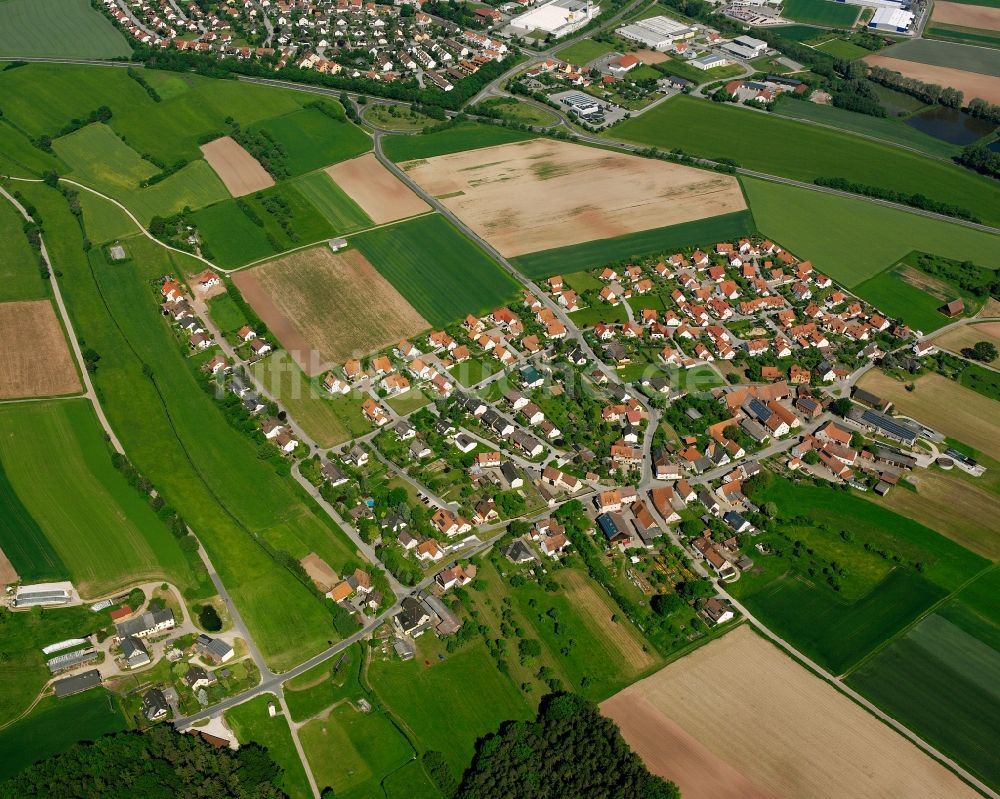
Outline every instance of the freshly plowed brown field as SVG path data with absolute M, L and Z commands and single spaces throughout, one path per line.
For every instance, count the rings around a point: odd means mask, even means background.
M 307 374 L 314 376 L 352 356 L 362 356 L 428 328 L 428 324 L 387 280 L 356 249 L 334 254 L 325 244 L 311 249 L 296 252 L 254 268 L 234 273 L 233 280 L 261 318 Z
M 712 172 L 566 142 L 538 139 L 451 154 L 401 164 L 411 178 L 505 256 L 509 257 L 661 227 L 745 209 L 746 205 L 736 178 Z
M 967 99 L 978 97 L 992 103 L 1000 103 L 1000 78 L 968 71 L 946 67 L 942 67 L 880 55 L 865 56 L 865 61 L 874 66 L 879 66 L 925 82 L 961 90 Z
M 81 383 L 61 327 L 50 300 L 0 303 L 0 399 L 53 396 L 71 394 L 81 390 Z
M 430 211 L 430 207 L 409 188 L 385 168 L 371 152 L 329 167 L 325 171 L 343 191 L 347 193 L 376 224 L 383 224 Z
M 973 799 L 979 795 L 915 746 L 744 625 L 621 692 L 600 705 L 603 713 L 618 723 L 625 739 L 641 756 L 651 771 L 676 781 L 685 799 L 717 799 L 723 797 L 774 797 L 781 799 L 840 799 L 844 797 L 928 799 Z
M 274 182 L 271 176 L 256 159 L 228 135 L 202 145 L 200 148 L 206 160 L 222 181 L 232 196 L 236 197 L 242 196 L 273 186 Z

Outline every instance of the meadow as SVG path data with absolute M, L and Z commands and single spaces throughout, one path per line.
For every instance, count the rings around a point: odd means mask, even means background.
M 931 157 L 950 158 L 960 154 L 961 148 L 925 134 L 900 120 L 889 117 L 881 118 L 854 112 L 828 105 L 785 99 L 774 104 L 773 113 L 777 116 L 816 123 L 873 138 L 904 147 L 914 149 Z
M 363 130 L 348 121 L 340 103 L 331 99 L 322 101 L 342 115 L 338 120 L 316 108 L 304 108 L 283 116 L 267 119 L 249 126 L 250 131 L 264 131 L 285 148 L 288 153 L 284 161 L 292 176 L 300 175 L 361 154 L 371 149 L 371 139 Z
M 870 51 L 860 46 L 839 38 L 834 38 L 823 43 L 815 48 L 837 58 L 848 60 L 855 60 L 868 55 Z
M 517 293 L 517 283 L 486 254 L 442 216 L 433 214 L 355 235 L 351 241 L 375 267 L 410 303 L 422 317 L 435 326 L 441 326 L 470 313 L 481 314 L 507 302 Z
M 194 161 L 165 179 L 146 188 L 139 188 L 140 182 L 158 173 L 159 169 L 122 141 L 108 125 L 95 123 L 53 141 L 53 149 L 71 169 L 66 177 L 115 198 L 125 205 L 146 225 L 153 216 L 171 216 L 187 207 L 198 208 L 227 198 L 228 194 L 220 179 L 203 160 Z
M 333 396 L 324 389 L 319 378 L 310 381 L 295 362 L 285 352 L 280 352 L 252 367 L 253 373 L 264 385 L 272 396 L 278 397 L 288 411 L 305 432 L 322 448 L 333 447 L 350 439 L 370 432 L 372 428 L 360 411 L 363 401 L 360 396 L 344 395 Z
M 774 502 L 779 509 L 781 534 L 764 534 L 773 554 L 754 558 L 756 567 L 732 585 L 732 592 L 769 626 L 810 658 L 839 675 L 904 628 L 934 604 L 980 571 L 988 562 L 920 524 L 845 492 L 773 478 L 757 498 Z M 845 571 L 838 579 L 842 590 L 836 593 L 820 572 L 834 561 Z M 801 541 L 809 555 L 796 554 L 795 540 Z
M 4 0 L 0 5 L 0 50 L 5 56 L 20 57 L 56 57 L 90 59 L 114 58 L 130 55 L 132 51 L 124 35 L 99 11 L 91 7 L 87 0 L 48 0 L 42 3 L 35 0 Z
M 618 124 L 608 136 L 666 149 L 679 148 L 690 154 L 712 159 L 730 158 L 747 168 L 808 182 L 818 177 L 837 177 L 906 193 L 924 193 L 932 199 L 967 208 L 988 223 L 1000 223 L 1000 197 L 988 179 L 953 165 L 934 160 L 885 144 L 860 138 L 851 134 L 799 123 L 795 121 L 678 95 L 639 117 Z M 827 0 L 816 0 L 835 8 L 845 8 Z M 740 129 L 740 137 L 729 135 L 733 129 Z
M 0 239 L 4 244 L 0 249 L 0 302 L 46 298 L 49 292 L 47 283 L 42 279 L 37 265 L 39 257 L 32 249 L 23 230 L 23 219 L 13 205 L 5 200 L 0 203 Z
M 129 239 L 134 267 L 127 270 L 107 263 L 92 249 L 89 260 L 83 255 L 80 229 L 59 194 L 39 183 L 25 189 L 45 219 L 48 248 L 65 273 L 61 285 L 79 337 L 103 355 L 94 379 L 106 412 L 136 467 L 150 478 L 167 501 L 176 507 L 199 536 L 273 669 L 287 668 L 323 648 L 333 635 L 331 617 L 311 591 L 280 565 L 258 544 L 258 535 L 280 548 L 301 537 L 294 548 L 320 551 L 332 564 L 342 565 L 352 554 L 340 533 L 295 483 L 258 459 L 256 446 L 226 422 L 214 400 L 198 385 L 191 367 L 158 311 L 158 297 L 146 281 L 165 273 L 182 273 L 189 263 L 142 238 Z M 274 613 L 273 596 L 282 596 L 282 614 Z
M 369 667 L 368 678 L 379 698 L 419 742 L 420 749 L 441 751 L 458 776 L 471 761 L 476 740 L 482 735 L 496 730 L 502 721 L 529 718 L 534 713 L 509 678 L 499 672 L 482 642 L 476 641 L 439 661 L 429 649 L 440 650 L 440 644 L 424 635 L 418 642 L 417 656 L 408 662 L 375 660 Z
M 223 334 L 235 331 L 249 323 L 243 312 L 228 292 L 215 296 L 207 301 L 209 312 Z
M 196 211 L 191 215 L 191 221 L 197 228 L 200 236 L 209 248 L 211 257 L 214 263 L 226 268 L 236 267 L 274 254 L 275 252 L 262 226 L 255 224 L 243 211 L 232 198 Z
M 836 27 L 849 28 L 855 23 L 859 12 L 858 8 L 837 3 L 828 2 L 828 0 L 784 0 L 781 13 L 784 18 L 804 23 Z
M 883 312 L 926 334 L 934 331 L 952 321 L 938 310 L 947 301 L 931 294 L 916 285 L 907 278 L 913 274 L 912 269 L 901 262 L 855 286 L 853 291 Z M 952 290 L 950 300 L 960 295 L 958 291 Z
M 325 717 L 308 722 L 300 730 L 300 739 L 320 790 L 330 786 L 338 799 L 366 799 L 381 793 L 379 786 L 385 777 L 414 758 L 414 752 L 407 740 L 385 713 L 378 710 L 362 713 L 349 704 L 340 704 Z
M 360 682 L 362 663 L 365 656 L 361 643 L 354 645 L 340 655 L 317 666 L 285 683 L 285 697 L 292 719 L 299 723 L 320 714 L 336 702 L 354 701 L 367 695 Z
M 847 197 L 840 197 L 757 179 L 741 178 L 758 230 L 800 257 L 809 259 L 828 276 L 850 288 L 879 273 L 912 251 L 917 250 L 960 260 L 970 260 L 982 266 L 1000 267 L 1000 238 L 988 233 Z M 850 232 L 847 247 L 841 235 L 831 235 L 831 223 L 840 231 Z
M 492 125 L 469 122 L 464 122 L 448 128 L 419 136 L 387 136 L 382 141 L 383 150 L 386 156 L 396 163 L 417 159 L 428 158 L 467 150 L 487 147 L 532 139 L 535 135 Z
M 322 241 L 333 236 L 336 231 L 331 224 L 298 189 L 295 182 L 285 182 L 243 198 L 263 223 L 263 232 L 272 240 L 277 242 L 281 251 L 305 244 Z
M 108 448 L 89 401 L 76 400 L 0 405 L 0 458 L 9 483 L 56 551 L 82 596 L 96 597 L 133 582 L 167 577 L 183 590 L 193 588 L 197 582 L 179 544 L 149 506 L 112 465 Z M 19 572 L 18 552 L 5 550 Z
M 864 664 L 847 678 L 850 685 L 994 788 L 1000 786 L 1000 765 L 995 755 L 1000 743 L 1000 695 L 996 687 L 1000 678 L 1000 651 L 982 640 L 981 626 L 989 623 L 980 617 L 970 617 L 954 604 L 941 613 L 931 615 Z M 1000 636 L 1000 627 L 992 626 L 989 635 Z
M 598 267 L 611 262 L 638 256 L 737 239 L 755 233 L 754 218 L 749 210 L 732 213 L 650 230 L 523 255 L 511 259 L 512 264 L 529 278 L 538 279 L 556 274 L 582 271 Z
M 54 154 L 45 152 L 33 146 L 25 135 L 13 126 L 7 118 L 0 118 L 0 174 L 18 177 L 39 177 L 45 170 L 65 171 L 66 167 Z
M 311 799 L 312 793 L 302 763 L 296 750 L 286 718 L 280 714 L 270 717 L 267 704 L 276 703 L 275 697 L 265 694 L 225 712 L 225 719 L 241 743 L 254 742 L 266 748 L 273 759 L 283 770 L 281 789 L 292 799 Z
M 26 581 L 39 581 L 69 578 L 68 570 L 38 524 L 16 493 L 0 460 L 0 505 L 5 523 L 0 529 L 0 547 L 21 578 Z
M 88 237 L 94 245 L 98 245 L 117 240 L 136 233 L 138 229 L 137 225 L 119 208 L 109 201 L 91 192 L 79 191 L 79 199 L 84 223 L 88 232 Z
M 106 734 L 126 730 L 126 720 L 117 703 L 117 698 L 103 689 L 95 689 L 60 700 L 50 697 L 43 699 L 33 710 L 30 716 L 0 731 L 0 783 L 37 761 L 65 751 L 78 741 L 95 740 Z
M 382 783 L 382 787 L 388 799 L 442 799 L 442 795 L 432 783 L 419 762 L 414 761 L 386 776 Z
M 583 39 L 558 51 L 557 55 L 559 59 L 574 64 L 584 65 L 600 56 L 613 51 L 612 45 L 604 42 L 597 42 L 591 39 Z

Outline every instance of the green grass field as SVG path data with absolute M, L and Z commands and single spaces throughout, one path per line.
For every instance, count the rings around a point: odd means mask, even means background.
M 369 136 L 360 128 L 349 122 L 345 116 L 338 121 L 316 108 L 304 108 L 287 115 L 262 121 L 250 126 L 250 130 L 263 130 L 284 146 L 287 152 L 286 163 L 292 175 L 298 175 L 354 157 L 370 150 L 372 145 Z M 343 112 L 340 103 L 328 98 L 325 102 Z
M 379 786 L 384 777 L 413 759 L 414 753 L 406 739 L 383 712 L 361 713 L 349 704 L 341 704 L 331 712 L 327 718 L 310 721 L 300 729 L 300 738 L 320 790 L 330 786 L 338 799 L 365 799 L 381 794 Z
M 700 84 L 741 75 L 743 71 L 741 67 L 735 64 L 704 70 L 693 67 L 683 58 L 672 57 L 656 66 L 656 71 L 660 74 L 676 76 Z
M 239 266 L 271 255 L 275 252 L 268 239 L 263 227 L 256 224 L 246 215 L 232 198 L 196 211 L 191 218 L 204 241 L 208 244 L 213 261 L 221 266 L 229 268 Z
M 532 125 L 552 125 L 557 123 L 558 119 L 553 112 L 532 104 L 513 98 L 492 98 L 480 104 L 498 112 L 506 119 Z
M 1000 765 L 995 755 L 1000 743 L 1000 693 L 996 690 L 1000 676 L 1000 651 L 981 640 L 984 618 L 972 618 L 973 629 L 966 629 L 952 621 L 963 617 L 948 606 L 946 611 L 928 616 L 901 638 L 894 641 L 850 676 L 848 683 L 981 779 L 994 787 L 1000 786 Z M 1000 636 L 1000 627 L 993 626 L 987 634 Z
M 294 182 L 285 182 L 244 198 L 262 221 L 264 232 L 279 243 L 281 251 L 305 244 L 322 241 L 334 235 L 335 229 L 312 203 L 298 190 Z M 272 213 L 268 211 L 269 199 L 284 203 L 285 209 Z M 287 213 L 287 220 L 283 223 L 282 216 Z
M 826 41 L 815 48 L 834 57 L 848 60 L 856 60 L 870 54 L 870 51 L 843 39 L 836 38 Z M 829 0 L 823 0 L 823 2 L 829 2 Z
M 39 299 L 49 295 L 48 283 L 42 279 L 38 266 L 39 256 L 32 249 L 23 231 L 23 219 L 13 205 L 5 200 L 0 203 L 0 241 L 4 242 L 0 250 L 0 301 L 9 301 Z
M 0 529 L 0 547 L 23 580 L 32 581 L 69 578 L 68 570 L 36 521 L 20 499 L 9 479 L 0 459 L 0 505 L 5 523 Z
M 221 181 L 205 161 L 197 160 L 152 186 L 140 188 L 139 183 L 160 171 L 156 166 L 141 158 L 137 152 L 122 141 L 108 125 L 97 123 L 55 140 L 52 148 L 72 170 L 66 176 L 88 187 L 109 195 L 120 201 L 146 225 L 153 216 L 170 216 L 188 207 L 196 209 L 227 198 L 228 193 Z
M 920 63 L 969 71 L 1000 78 L 1000 54 L 991 49 L 949 42 L 937 41 L 929 39 L 916 39 L 902 42 L 879 52 L 883 55 Z
M 273 669 L 286 669 L 324 647 L 335 636 L 329 614 L 311 592 L 256 543 L 256 535 L 299 558 L 313 549 L 340 571 L 352 558 L 353 550 L 332 523 L 292 479 L 282 477 L 257 457 L 257 446 L 226 422 L 213 398 L 197 384 L 192 369 L 158 310 L 158 297 L 147 281 L 159 275 L 183 273 L 190 264 L 141 237 L 127 240 L 134 259 L 128 269 L 108 264 L 92 249 L 90 264 L 83 256 L 79 229 L 59 194 L 39 183 L 26 190 L 46 221 L 47 245 L 64 272 L 62 288 L 79 335 L 103 356 L 94 378 L 106 412 L 134 463 L 179 511 L 201 539 Z M 274 613 L 274 596 L 282 597 L 282 613 Z M 155 380 L 142 375 L 147 363 Z
M 924 36 L 935 39 L 940 39 L 965 44 L 1000 48 L 1000 33 L 979 29 L 941 23 L 932 23 L 924 30 Z
M 368 216 L 325 172 L 314 172 L 296 179 L 292 184 L 316 209 L 332 227 L 336 234 L 341 235 L 355 232 L 370 227 L 374 224 Z
M 64 173 L 66 167 L 54 154 L 44 152 L 33 146 L 25 135 L 15 128 L 4 118 L 0 118 L 0 174 L 26 178 L 39 177 L 46 169 Z
M 311 799 L 312 793 L 303 766 L 295 747 L 287 721 L 283 715 L 269 716 L 268 704 L 276 701 L 273 696 L 263 695 L 225 712 L 225 718 L 241 743 L 253 741 L 267 748 L 270 755 L 284 771 L 280 788 L 292 799 Z
M 328 448 L 369 432 L 373 429 L 361 413 L 363 398 L 359 396 L 343 395 L 333 396 L 323 388 L 319 379 L 310 381 L 294 361 L 284 351 L 273 355 L 253 367 L 253 374 L 261 380 L 272 395 L 278 397 L 305 432 L 323 448 Z
M 804 42 L 819 38 L 825 38 L 831 35 L 829 29 L 797 24 L 777 27 L 773 29 L 784 37 L 793 41 Z
M 390 281 L 421 315 L 433 325 L 440 326 L 471 313 L 479 314 L 503 304 L 516 295 L 517 283 L 487 255 L 442 216 L 433 214 L 356 235 L 351 240 L 383 276 Z
M 369 679 L 380 699 L 415 737 L 419 748 L 441 751 L 458 775 L 467 767 L 472 757 L 475 740 L 488 732 L 495 731 L 501 722 L 513 719 L 527 719 L 534 713 L 509 679 L 498 671 L 483 643 L 477 641 L 438 661 L 435 653 L 441 649 L 441 645 L 425 636 L 418 641 L 418 656 L 407 662 L 373 662 L 369 669 Z M 442 713 L 447 713 L 447 723 L 442 723 Z
M 442 799 L 442 795 L 431 782 L 419 761 L 412 761 L 386 777 L 382 784 L 382 788 L 385 792 L 387 799 Z
M 598 267 L 617 260 L 698 245 L 713 244 L 721 240 L 737 239 L 755 233 L 754 219 L 749 211 L 741 211 L 680 224 L 528 254 L 510 259 L 520 272 L 533 279 L 539 279 L 556 274 L 576 272 Z
M 83 221 L 87 232 L 87 236 L 94 245 L 98 245 L 113 241 L 135 234 L 138 230 L 137 225 L 118 207 L 111 202 L 95 194 L 85 191 L 79 191 L 79 200 L 82 210 Z
M 818 177 L 839 177 L 906 193 L 922 193 L 935 200 L 967 208 L 988 223 L 1000 223 L 1000 196 L 988 179 L 953 165 L 933 160 L 889 145 L 860 138 L 851 134 L 803 124 L 787 119 L 678 95 L 646 113 L 617 125 L 609 136 L 667 149 L 680 148 L 689 153 L 709 158 L 730 158 L 750 169 L 809 182 Z M 733 136 L 730 131 L 739 129 L 741 135 Z M 783 146 L 775 147 L 774 141 L 781 141 Z M 817 0 L 838 8 L 835 3 Z
M 556 54 L 559 59 L 573 64 L 584 65 L 604 54 L 612 52 L 614 48 L 610 44 L 603 42 L 597 42 L 591 39 L 584 39 L 558 51 Z
M 167 577 L 185 591 L 197 582 L 176 540 L 143 499 L 111 465 L 110 454 L 89 401 L 80 399 L 54 402 L 0 405 L 0 459 L 11 486 L 54 548 L 83 596 L 99 596 L 131 582 Z M 7 553 L 16 568 L 20 568 L 15 552 Z
M 880 118 L 854 112 L 828 105 L 784 99 L 774 104 L 773 113 L 782 117 L 814 122 L 842 130 L 856 133 L 917 150 L 931 156 L 947 158 L 960 154 L 961 148 L 925 134 L 899 120 L 889 117 Z
M 987 561 L 925 527 L 854 495 L 833 488 L 794 483 L 774 478 L 761 497 L 778 505 L 781 522 L 779 527 L 789 538 L 767 538 L 773 553 L 755 559 L 755 568 L 732 585 L 732 591 L 764 622 L 802 652 L 837 674 L 842 673 L 983 569 Z M 840 594 L 828 586 L 819 566 L 812 565 L 812 556 L 795 558 L 790 540 L 800 540 L 824 565 L 834 561 L 843 568 Z M 839 534 L 843 529 L 851 533 L 848 541 Z M 920 572 L 912 564 L 920 562 Z
M 4 0 L 0 5 L 0 50 L 5 56 L 24 57 L 57 57 L 91 59 L 113 58 L 130 55 L 131 49 L 124 35 L 115 28 L 113 24 L 85 0 Z
M 983 266 L 1000 267 L 1000 250 L 997 237 L 984 232 L 851 198 L 828 195 L 810 190 L 756 179 L 741 178 L 759 231 L 801 257 L 809 259 L 833 279 L 851 288 L 879 273 L 915 249 L 960 260 L 970 260 Z M 840 237 L 831 235 L 831 226 L 850 237 L 850 257 L 845 257 L 845 250 Z
M 76 741 L 95 740 L 105 734 L 125 730 L 127 726 L 125 718 L 117 704 L 117 699 L 103 689 L 95 689 L 60 700 L 50 697 L 42 700 L 29 717 L 0 731 L 0 783 L 37 761 L 68 750 Z
M 212 317 L 223 333 L 237 330 L 249 322 L 230 294 L 226 293 L 209 299 L 207 304 Z
M 285 684 L 286 699 L 292 719 L 299 723 L 317 715 L 335 703 L 345 700 L 352 701 L 367 695 L 360 682 L 360 674 L 364 655 L 360 644 L 355 644 L 344 653 L 313 668 Z M 340 659 L 345 656 L 349 658 L 341 664 Z
M 417 136 L 387 136 L 382 142 L 385 154 L 393 161 L 398 162 L 438 156 L 456 152 L 493 146 L 536 138 L 534 134 L 526 133 L 491 125 L 466 122 L 444 130 Z
M 781 13 L 783 18 L 812 24 L 848 28 L 854 24 L 858 16 L 859 8 L 825 0 L 784 0 Z

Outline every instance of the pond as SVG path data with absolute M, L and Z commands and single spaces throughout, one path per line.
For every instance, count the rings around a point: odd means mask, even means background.
M 994 123 L 974 117 L 963 111 L 938 105 L 907 119 L 905 123 L 926 134 L 949 143 L 962 146 L 970 144 L 991 133 L 997 127 Z

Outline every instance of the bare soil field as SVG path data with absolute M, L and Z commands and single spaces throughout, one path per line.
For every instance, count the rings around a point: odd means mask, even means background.
M 0 399 L 55 396 L 75 393 L 81 391 L 81 384 L 60 323 L 49 300 L 0 303 Z
M 979 97 L 991 103 L 1000 103 L 1000 78 L 952 68 L 935 66 L 886 56 L 872 55 L 863 59 L 870 64 L 899 72 L 908 77 L 961 90 L 968 99 Z
M 978 794 L 912 744 L 753 632 L 749 625 L 744 625 L 612 697 L 601 705 L 602 712 L 619 723 L 625 740 L 638 752 L 652 772 L 676 781 L 685 799 L 716 799 L 720 797 L 775 797 L 793 799 L 856 797 L 879 799 L 951 797 L 955 799 L 974 799 Z M 691 755 L 699 758 L 692 768 Z
M 609 641 L 619 652 L 623 661 L 629 665 L 636 674 L 643 671 L 654 663 L 653 657 L 643 649 L 641 645 L 626 627 L 611 620 L 612 610 L 583 574 L 572 570 L 567 570 L 561 579 L 567 590 L 567 597 L 575 607 L 581 610 L 584 621 L 600 638 Z
M 225 136 L 199 146 L 206 160 L 222 181 L 229 192 L 235 197 L 243 196 L 273 186 L 274 182 L 269 173 L 244 149 L 231 137 Z
M 1000 30 L 1000 8 L 986 6 L 970 5 L 953 2 L 946 2 L 942 0 L 934 3 L 932 21 L 973 28 L 992 30 Z
M 379 162 L 373 153 L 369 153 L 328 167 L 325 171 L 343 191 L 347 193 L 376 224 L 383 224 L 426 212 L 432 209 Z
M 669 56 L 665 53 L 656 50 L 640 49 L 633 53 L 643 64 L 654 64 L 661 63 L 668 60 Z
M 898 487 L 883 498 L 876 498 L 868 494 L 864 496 L 929 527 L 965 547 L 991 560 L 1000 560 L 1000 497 L 978 481 L 964 476 L 957 469 L 950 473 L 922 470 L 915 474 L 917 492 Z M 955 513 L 958 507 L 962 513 Z
M 965 325 L 951 330 L 933 340 L 936 346 L 959 354 L 963 348 L 972 347 L 980 341 L 988 341 L 1000 348 L 1000 322 L 989 322 L 975 325 Z M 995 366 L 1000 362 L 1000 356 L 988 364 Z
M 439 199 L 479 235 L 491 243 L 502 254 L 509 257 L 661 227 L 746 209 L 745 201 L 735 178 L 675 164 L 655 161 L 571 143 L 536 139 L 404 163 L 403 167 L 422 188 Z
M 300 560 L 300 564 L 319 589 L 324 592 L 331 590 L 339 581 L 338 575 L 327 562 L 314 552 L 312 552 Z
M 412 335 L 430 326 L 359 251 L 352 249 L 335 254 L 325 244 L 311 249 L 296 252 L 254 268 L 234 273 L 233 280 L 261 318 L 307 374 L 314 376 L 351 356 L 361 356 Z
M 1000 428 L 998 424 L 998 403 L 939 374 L 926 374 L 913 381 L 915 387 L 912 392 L 906 391 L 905 384 L 877 370 L 871 370 L 863 376 L 858 385 L 895 403 L 897 413 L 913 417 L 944 434 L 985 453 L 994 459 L 1000 459 Z
M 0 589 L 8 585 L 14 584 L 19 581 L 19 576 L 12 564 L 2 550 L 0 550 Z

